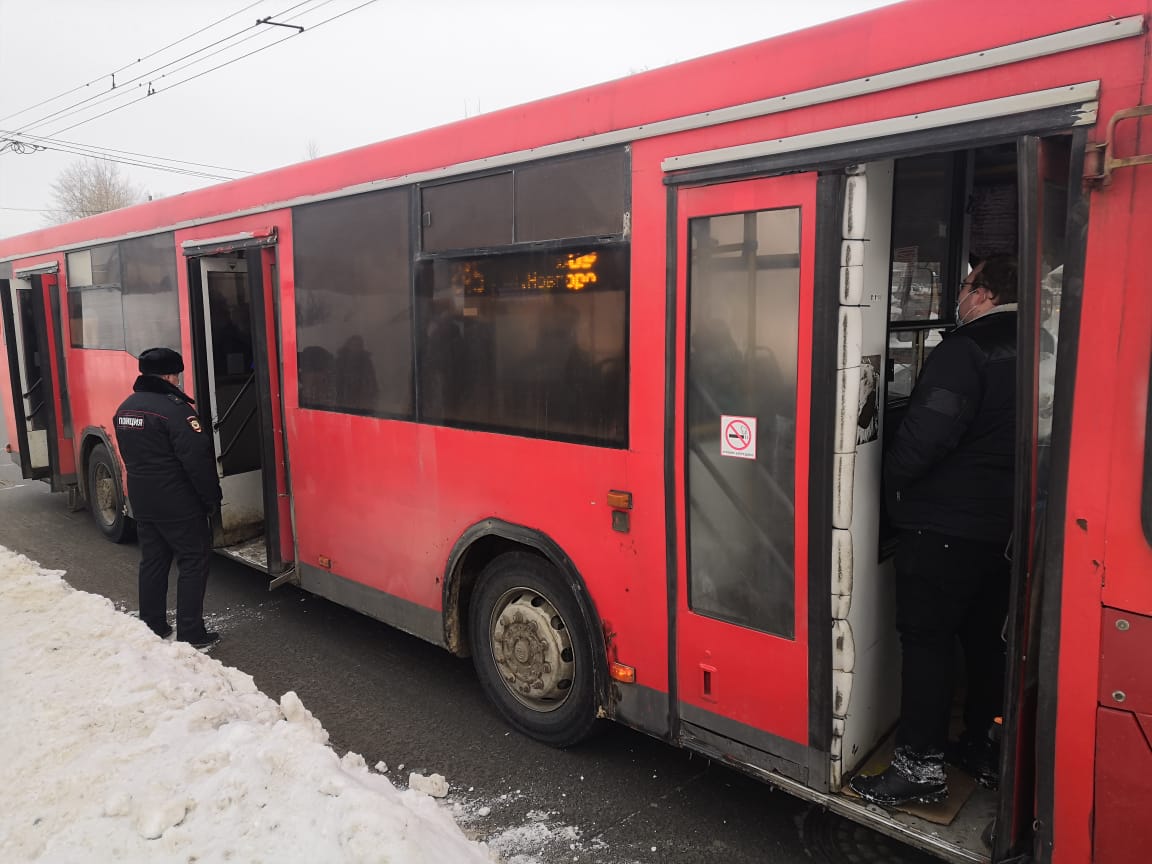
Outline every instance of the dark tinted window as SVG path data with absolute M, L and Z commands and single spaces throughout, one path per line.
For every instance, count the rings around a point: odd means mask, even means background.
M 425 187 L 421 189 L 422 250 L 431 253 L 505 246 L 515 244 L 624 234 L 629 184 L 628 150 L 621 149 L 521 165 L 505 173 Z
M 135 356 L 151 347 L 162 346 L 180 350 L 180 327 L 176 275 L 176 255 L 174 234 L 168 233 L 124 241 L 120 246 L 122 276 L 123 308 L 126 349 Z
M 425 262 L 421 278 L 421 352 L 420 383 L 422 419 L 545 437 L 625 446 L 627 438 L 627 404 L 626 321 L 629 256 L 625 245 L 549 251 L 531 251 Z
M 615 150 L 589 156 L 539 163 L 517 168 L 515 176 L 516 242 L 527 242 L 615 234 L 623 232 L 623 219 L 627 204 L 627 154 L 625 150 Z
M 953 154 L 932 154 L 898 160 L 896 164 L 893 197 L 890 320 L 894 322 L 917 322 L 946 319 L 950 313 L 944 306 L 949 293 L 944 285 L 956 275 L 950 267 L 949 252 L 952 235 L 951 223 L 955 160 Z
M 407 189 L 395 189 L 299 207 L 293 213 L 293 235 L 300 404 L 305 407 L 387 416 L 409 416 L 412 412 L 410 247 Z
M 422 189 L 423 233 L 423 248 L 429 252 L 507 245 L 513 241 L 513 215 L 512 172 L 429 187 Z
M 72 347 L 121 350 L 125 349 L 125 338 L 118 248 L 115 244 L 68 254 L 68 302 Z

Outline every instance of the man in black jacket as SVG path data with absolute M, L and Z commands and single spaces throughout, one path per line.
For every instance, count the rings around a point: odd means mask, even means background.
M 139 375 L 129 396 L 117 410 L 114 421 L 120 454 L 126 467 L 128 495 L 137 524 L 142 557 L 139 572 L 140 618 L 163 639 L 173 632 L 167 620 L 168 575 L 174 557 L 178 565 L 176 637 L 202 650 L 218 641 L 219 635 L 207 630 L 202 616 L 211 547 L 210 514 L 219 507 L 222 498 L 211 435 L 204 430 L 192 406 L 193 400 L 178 387 L 184 367 L 180 354 L 168 348 L 151 348 L 139 356 Z
M 933 350 L 913 391 L 907 413 L 885 457 L 884 479 L 890 515 L 901 534 L 895 559 L 897 623 L 902 643 L 902 713 L 892 765 L 879 775 L 854 777 L 850 786 L 868 801 L 892 807 L 911 801 L 930 803 L 948 795 L 943 763 L 952 703 L 955 641 L 960 637 L 968 673 L 964 732 L 954 758 L 986 786 L 996 786 L 999 756 L 989 736 L 996 717 L 1002 714 L 1005 655 L 1001 633 L 1007 613 L 1010 566 L 1005 553 L 1013 530 L 1016 377 L 1017 277 L 1015 260 L 1001 255 L 981 263 L 964 279 L 956 306 L 957 327 Z

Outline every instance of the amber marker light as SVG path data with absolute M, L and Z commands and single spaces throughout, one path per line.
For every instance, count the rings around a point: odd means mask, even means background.
M 608 506 L 617 509 L 632 509 L 632 497 L 631 492 L 615 490 L 610 490 L 607 495 L 607 500 Z
M 610 669 L 610 674 L 613 679 L 625 683 L 635 683 L 636 677 L 636 673 L 634 668 L 618 662 L 612 662 Z

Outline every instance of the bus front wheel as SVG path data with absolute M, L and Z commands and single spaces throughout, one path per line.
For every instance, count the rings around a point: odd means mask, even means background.
M 491 561 L 482 573 L 469 610 L 470 636 L 474 666 L 487 695 L 510 725 L 542 743 L 561 748 L 571 746 L 586 738 L 596 726 L 595 663 L 591 640 L 578 603 L 559 571 L 541 558 L 525 552 L 508 552 Z
M 87 478 L 87 496 L 90 511 L 97 525 L 106 538 L 115 543 L 127 542 L 135 538 L 135 522 L 125 514 L 124 498 L 120 481 L 120 474 L 106 446 L 98 443 L 89 455 Z

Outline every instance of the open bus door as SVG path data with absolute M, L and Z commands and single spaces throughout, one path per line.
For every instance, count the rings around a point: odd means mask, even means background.
M 13 431 L 16 437 L 22 476 L 27 479 L 41 479 L 50 482 L 53 491 L 62 491 L 74 472 L 73 466 L 63 464 L 63 459 L 72 455 L 67 439 L 71 437 L 67 413 L 67 399 L 60 386 L 63 355 L 60 339 L 59 284 L 56 263 L 39 268 L 16 271 L 13 279 L 1 281 L 5 333 L 16 427 Z M 63 424 L 58 416 L 58 407 L 64 412 Z M 50 302 L 53 315 L 50 323 L 48 311 Z
M 694 748 L 739 760 L 819 789 L 828 783 L 827 724 L 811 721 L 827 713 L 824 682 L 810 680 L 810 653 L 823 651 L 828 633 L 819 632 L 815 649 L 809 639 L 808 535 L 810 392 L 817 175 L 810 173 L 682 189 L 676 194 L 677 272 L 677 377 L 684 385 L 677 391 L 674 469 L 678 555 L 675 617 L 677 706 L 682 740 Z
M 291 528 L 287 507 L 287 475 L 284 469 L 283 428 L 279 399 L 277 343 L 273 316 L 269 314 L 273 252 L 269 247 L 276 235 L 237 248 L 233 244 L 187 247 L 192 304 L 195 390 L 202 423 L 212 434 L 223 497 L 220 510 L 213 518 L 213 546 L 226 555 L 275 577 L 274 586 L 286 581 L 293 570 Z

